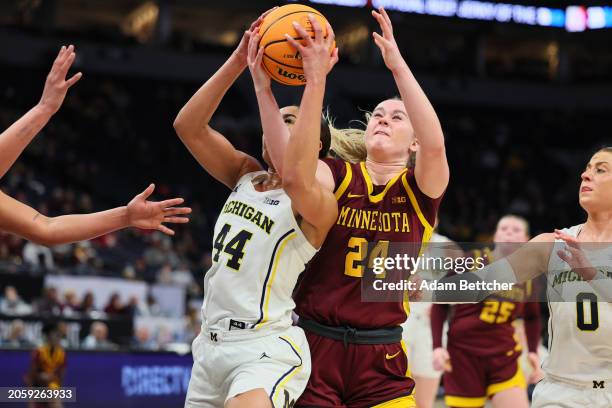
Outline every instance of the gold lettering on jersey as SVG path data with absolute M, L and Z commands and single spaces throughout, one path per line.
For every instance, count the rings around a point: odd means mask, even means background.
M 391 217 L 389 213 L 383 213 L 382 222 L 383 231 L 386 232 L 390 232 L 391 228 Z
M 399 232 L 399 227 L 398 229 L 400 213 L 396 212 L 392 212 L 394 213 L 391 213 L 392 218 L 393 216 L 394 222 L 395 227 L 394 232 Z
M 404 196 L 399 196 L 395 197 L 392 197 L 392 204 L 397 204 L 406 203 L 407 201 L 406 197 Z
M 274 224 L 274 221 L 260 211 L 249 205 L 236 200 L 232 200 L 223 207 L 222 213 L 231 213 L 246 219 L 256 225 L 267 233 L 270 234 L 271 229 Z
M 409 221 L 407 213 L 402 213 L 403 218 L 402 227 L 402 232 L 410 232 L 410 228 Z
M 357 209 L 345 206 L 341 206 L 336 224 L 349 228 L 373 231 L 386 232 L 410 232 L 410 219 L 407 213 L 403 212 L 382 212 L 378 210 L 371 210 Z
M 352 209 L 348 207 L 343 206 L 340 211 L 337 221 L 337 224 L 340 225 L 345 226 L 347 221 L 346 219 L 348 215 L 349 211 L 353 210 Z

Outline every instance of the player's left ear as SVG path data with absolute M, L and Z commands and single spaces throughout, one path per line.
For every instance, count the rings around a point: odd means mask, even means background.
M 410 143 L 409 150 L 411 152 L 416 152 L 419 150 L 420 146 L 418 140 L 415 138 L 411 144 Z
M 319 150 L 320 152 L 323 146 L 322 142 L 320 140 L 319 145 Z

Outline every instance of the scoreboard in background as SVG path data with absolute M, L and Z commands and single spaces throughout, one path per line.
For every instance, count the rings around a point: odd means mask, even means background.
M 451 17 L 472 20 L 478 20 L 522 24 L 545 27 L 559 27 L 571 32 L 577 32 L 597 29 L 612 28 L 612 6 L 604 7 L 589 7 L 578 5 L 568 7 L 564 9 L 538 6 L 521 5 L 508 3 L 471 0 L 310 0 L 311 3 L 324 4 L 351 7 L 365 7 L 369 5 L 376 8 L 383 7 L 390 10 L 434 16 Z
M 69 403 L 69 407 L 98 408 L 130 408 L 134 407 L 163 408 L 183 407 L 191 373 L 193 360 L 190 354 L 184 355 L 162 352 L 101 352 L 67 351 L 65 380 L 63 386 L 76 388 L 76 403 Z M 28 370 L 31 358 L 31 351 L 13 351 L 1 350 L 0 355 L 2 366 L 0 373 L 0 385 L 4 387 L 24 387 L 24 376 Z

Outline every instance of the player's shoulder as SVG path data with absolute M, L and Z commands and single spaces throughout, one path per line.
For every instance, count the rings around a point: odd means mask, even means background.
M 327 157 L 319 159 L 327 165 L 335 177 L 338 175 L 345 173 L 347 168 L 351 166 L 351 163 L 340 158 L 334 157 Z

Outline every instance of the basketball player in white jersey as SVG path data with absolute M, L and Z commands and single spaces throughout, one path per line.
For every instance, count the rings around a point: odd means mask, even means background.
M 296 106 L 276 110 L 274 117 L 261 118 L 265 133 L 269 130 L 269 119 L 280 124 L 284 131 L 290 127 L 287 160 L 282 176 L 271 165 L 264 137 L 263 157 L 269 168 L 266 172 L 254 158 L 236 150 L 223 136 L 208 127 L 207 123 L 231 80 L 233 67 L 227 62 L 192 98 L 180 112 L 175 122 L 175 129 L 190 151 L 208 172 L 232 190 L 222 210 L 214 228 L 213 264 L 205 275 L 202 331 L 193 343 L 194 365 L 185 404 L 187 408 L 222 407 L 230 408 L 291 407 L 305 388 L 310 374 L 310 357 L 308 344 L 302 328 L 292 326 L 291 313 L 295 305 L 291 296 L 299 274 L 320 246 L 337 216 L 337 204 L 332 192 L 319 186 L 310 167 L 317 165 L 318 156 L 327 154 L 329 146 L 329 128 L 324 151 L 319 153 L 320 146 L 304 143 L 309 132 L 322 132 L 321 112 L 314 109 L 317 103 L 300 108 L 299 115 Z M 244 36 L 239 48 L 240 52 L 260 22 L 261 17 Z M 255 80 L 258 100 L 269 95 L 269 89 L 259 88 Z M 257 41 L 250 40 L 251 59 L 257 54 Z
M 588 215 L 585 223 L 551 233 L 540 234 L 507 258 L 493 263 L 479 271 L 468 275 L 477 276 L 483 282 L 524 282 L 546 272 L 548 280 L 547 292 L 550 312 L 549 325 L 549 355 L 543 363 L 545 379 L 536 386 L 533 396 L 533 408 L 574 408 L 578 407 L 601 408 L 612 408 L 612 303 L 612 177 L 612 147 L 607 147 L 599 150 L 592 156 L 583 173 L 579 193 L 579 203 Z M 478 301 L 487 296 L 489 291 L 474 292 L 474 300 Z M 445 300 L 436 293 L 435 300 Z

